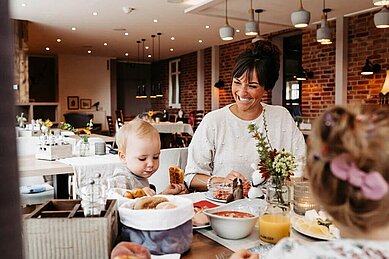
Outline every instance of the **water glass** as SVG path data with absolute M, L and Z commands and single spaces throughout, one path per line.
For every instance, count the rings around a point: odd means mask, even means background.
M 318 211 L 319 207 L 314 200 L 314 199 L 310 190 L 309 182 L 307 181 L 297 181 L 299 182 L 295 182 L 294 186 L 293 199 L 293 204 L 294 212 L 297 214 L 301 215 L 305 215 L 305 212 L 314 209 Z

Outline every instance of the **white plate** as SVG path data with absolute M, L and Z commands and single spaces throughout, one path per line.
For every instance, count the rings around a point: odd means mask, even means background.
M 303 228 L 300 224 L 298 224 L 295 222 L 292 223 L 292 228 L 296 230 L 298 232 L 304 235 L 318 239 L 323 240 L 331 240 L 335 239 L 335 237 L 331 235 L 331 236 L 324 235 L 324 234 L 322 235 L 315 233 L 312 232 L 307 229 Z
M 206 224 L 206 225 L 197 226 L 193 226 L 193 230 L 196 230 L 206 228 L 212 226 L 210 224 Z
M 227 202 L 226 200 L 218 199 L 214 198 L 211 193 L 207 192 L 205 194 L 205 198 L 212 201 L 223 203 L 227 203 Z

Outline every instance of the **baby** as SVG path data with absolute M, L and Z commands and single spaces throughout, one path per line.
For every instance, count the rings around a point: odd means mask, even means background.
M 118 132 L 116 136 L 116 140 L 118 147 L 118 154 L 120 159 L 125 163 L 125 167 L 117 168 L 113 174 L 113 179 L 117 188 L 118 187 L 128 189 L 142 188 L 146 195 L 151 196 L 156 195 L 155 190 L 151 189 L 148 180 L 148 178 L 156 172 L 159 167 L 160 146 L 161 147 L 159 132 L 150 124 L 140 119 L 135 119 L 130 122 L 123 125 Z M 187 190 L 184 185 L 174 184 L 170 184 L 161 194 L 176 194 L 183 193 Z

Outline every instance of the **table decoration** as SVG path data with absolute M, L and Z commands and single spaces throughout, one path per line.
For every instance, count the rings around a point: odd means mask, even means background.
M 20 115 L 16 115 L 16 119 L 18 124 L 20 128 L 24 128 L 25 123 L 27 120 L 24 116 L 24 115 L 23 111 Z
M 70 131 L 81 137 L 81 140 L 76 144 L 79 148 L 79 156 L 84 157 L 89 155 L 90 151 L 90 145 L 88 139 L 88 137 L 91 133 L 92 128 L 93 130 L 93 121 L 91 118 L 90 121 L 87 123 L 85 128 L 74 128 L 71 124 L 63 122 L 60 123 L 60 127 L 61 129 Z
M 314 209 L 318 211 L 319 207 L 315 202 L 310 190 L 309 182 L 307 181 L 296 181 L 293 187 L 293 209 L 295 213 L 301 215 L 305 215 L 305 212 Z
M 265 109 L 264 108 L 263 113 L 264 132 L 260 132 L 258 126 L 252 123 L 248 124 L 248 129 L 254 139 L 257 141 L 256 146 L 260 160 L 258 166 L 258 173 L 261 174 L 261 177 L 268 181 L 267 186 L 267 193 L 266 197 L 267 205 L 264 215 L 261 216 L 259 220 L 259 235 L 261 240 L 270 243 L 276 243 L 284 237 L 290 236 L 290 193 L 289 188 L 286 182 L 290 181 L 290 177 L 296 168 L 296 162 L 293 154 L 284 150 L 280 151 L 273 148 L 268 137 L 268 132 L 265 113 Z

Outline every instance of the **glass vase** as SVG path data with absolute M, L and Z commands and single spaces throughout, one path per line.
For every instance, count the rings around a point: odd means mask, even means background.
M 290 193 L 290 189 L 288 185 L 286 183 L 286 179 L 280 178 L 282 179 L 278 179 L 272 178 L 270 181 L 269 185 L 267 187 L 267 194 L 266 199 L 268 203 L 273 204 L 277 204 L 283 206 L 289 207 L 291 198 Z
M 90 144 L 89 142 L 81 141 L 80 146 L 80 157 L 84 157 L 89 156 L 90 148 Z

